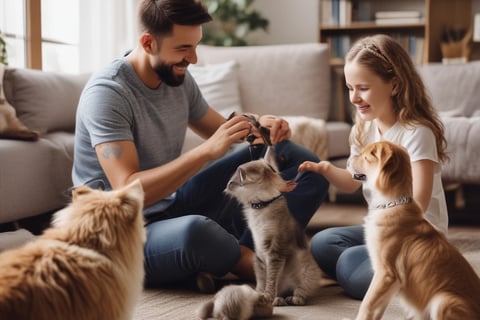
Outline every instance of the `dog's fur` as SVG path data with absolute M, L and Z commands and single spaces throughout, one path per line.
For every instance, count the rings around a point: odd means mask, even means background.
M 261 293 L 276 306 L 285 305 L 304 305 L 308 297 L 312 296 L 323 286 L 333 282 L 324 278 L 324 274 L 318 266 L 311 255 L 305 233 L 289 211 L 286 200 L 282 194 L 293 190 L 297 185 L 292 181 L 285 181 L 280 175 L 273 159 L 273 152 L 269 152 L 272 157 L 249 162 L 240 166 L 230 180 L 224 192 L 236 198 L 243 205 L 243 212 L 253 236 L 256 259 L 254 265 L 257 285 L 255 289 Z M 268 204 L 261 208 L 253 208 L 251 204 L 264 202 Z
M 478 276 L 463 256 L 447 239 L 445 235 L 440 232 L 426 220 L 420 207 L 415 201 L 408 202 L 400 199 L 412 198 L 412 177 L 410 159 L 405 149 L 392 143 L 383 141 L 366 146 L 351 162 L 350 169 L 354 173 L 354 177 L 360 177 L 373 193 L 374 203 L 369 203 L 369 212 L 365 222 L 366 243 L 374 271 L 374 276 L 358 313 L 356 320 L 371 319 L 380 319 L 393 295 L 399 293 L 403 299 L 409 316 L 413 319 L 480 319 L 480 281 Z
M 5 139 L 14 139 L 34 141 L 39 139 L 39 133 L 28 128 L 17 118 L 15 110 L 7 101 L 3 92 L 3 77 L 5 66 L 2 64 L 0 64 L 0 138 Z
M 262 318 L 271 317 L 273 313 L 273 307 L 271 303 L 265 299 L 266 298 L 247 284 L 241 285 L 228 285 L 223 288 L 210 300 L 201 305 L 197 312 L 200 319 L 204 320 L 205 319 L 212 318 L 226 320 L 246 320 L 254 318 Z
M 0 254 L 0 319 L 34 319 L 38 320 L 63 319 L 75 320 L 86 319 L 131 319 L 135 305 L 141 293 L 144 275 L 143 260 L 143 245 L 146 239 L 143 216 L 143 191 L 139 180 L 117 191 L 108 191 L 94 190 L 84 186 L 78 188 L 73 191 L 73 201 L 66 208 L 55 213 L 52 226 L 35 240 L 19 248 L 6 251 Z

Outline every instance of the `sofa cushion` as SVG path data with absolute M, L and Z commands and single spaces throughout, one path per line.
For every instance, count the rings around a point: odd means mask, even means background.
M 261 114 L 292 115 L 301 115 L 328 120 L 330 105 L 330 74 L 328 45 L 319 43 L 234 47 L 213 47 L 202 45 L 198 46 L 197 52 L 199 65 L 220 63 L 235 60 L 239 65 L 239 85 L 241 100 L 244 111 Z
M 238 64 L 232 60 L 224 63 L 203 66 L 191 65 L 188 69 L 198 85 L 205 99 L 209 104 L 213 108 L 225 117 L 227 117 L 233 112 L 242 113 L 241 101 L 240 99 L 238 79 Z
M 72 185 L 71 173 L 73 161 L 73 153 L 74 135 L 65 131 L 46 134 L 36 142 L 29 142 L 9 140 L 1 140 L 0 147 L 0 191 L 2 198 L 9 201 L 0 201 L 0 223 L 13 221 L 39 214 L 53 211 L 62 207 L 68 202 L 67 191 Z
M 433 105 L 438 111 L 441 116 L 464 116 L 468 117 L 475 116 L 480 116 L 480 61 L 476 61 L 464 64 L 455 64 L 447 65 L 439 63 L 434 63 L 418 66 L 418 70 L 432 99 Z
M 480 162 L 477 160 L 480 159 L 480 117 L 474 117 L 470 118 L 464 117 L 441 117 L 445 127 L 445 134 L 447 141 L 447 152 L 450 159 L 442 168 L 442 178 L 446 181 L 465 183 L 478 183 L 480 180 Z
M 16 110 L 18 118 L 29 128 L 43 133 L 59 130 L 73 132 L 75 125 L 75 116 L 78 100 L 82 90 L 89 77 L 89 74 L 74 75 L 28 69 L 15 68 L 11 68 L 6 70 L 4 77 L 4 86 L 6 98 L 9 102 Z

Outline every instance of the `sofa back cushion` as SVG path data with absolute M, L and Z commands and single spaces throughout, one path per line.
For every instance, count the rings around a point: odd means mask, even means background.
M 467 117 L 480 116 L 480 61 L 475 61 L 464 64 L 455 64 L 447 65 L 439 63 L 434 63 L 418 66 L 419 72 L 432 99 L 433 105 L 438 111 L 441 116 L 463 116 Z
M 75 127 L 75 115 L 80 94 L 90 75 L 86 74 L 75 75 L 42 71 L 30 69 L 13 68 L 9 68 L 5 71 L 4 80 L 5 97 L 16 110 L 18 118 L 29 128 L 44 133 L 55 131 L 64 131 L 73 132 Z
M 294 115 L 309 116 L 328 120 L 330 105 L 330 73 L 328 45 L 320 43 L 309 43 L 304 44 L 273 45 L 237 47 L 216 47 L 200 45 L 197 51 L 199 65 L 217 64 L 233 60 L 239 65 L 238 74 L 240 97 L 243 111 L 261 114 Z

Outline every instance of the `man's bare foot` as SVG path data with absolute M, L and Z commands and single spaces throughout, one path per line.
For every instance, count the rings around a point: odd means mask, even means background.
M 240 279 L 245 280 L 251 282 L 255 282 L 254 263 L 255 255 L 254 251 L 247 247 L 240 245 L 240 259 L 234 267 L 232 273 L 239 277 Z

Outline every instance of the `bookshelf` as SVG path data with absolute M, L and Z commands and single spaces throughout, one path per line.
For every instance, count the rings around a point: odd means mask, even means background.
M 418 63 L 440 62 L 442 58 L 440 44 L 445 27 L 468 30 L 472 23 L 472 2 L 477 0 L 413 0 L 393 1 L 371 0 L 320 0 L 320 16 L 319 41 L 329 43 L 331 48 L 331 64 L 335 66 L 342 65 L 344 56 L 346 52 L 356 39 L 368 35 L 379 33 L 389 34 L 403 44 L 406 49 L 410 52 L 414 61 Z M 417 18 L 398 19 L 388 24 L 388 20 L 376 21 L 374 15 L 379 12 L 403 12 L 418 13 Z
M 390 35 L 399 41 L 410 53 L 414 62 L 420 64 L 442 61 L 441 43 L 445 28 L 453 28 L 467 30 L 472 24 L 474 11 L 480 10 L 480 0 L 400 0 L 396 1 L 374 0 L 319 0 L 320 16 L 319 41 L 330 45 L 330 63 L 331 67 L 333 103 L 331 109 L 334 120 L 351 122 L 351 108 L 343 74 L 344 56 L 356 39 L 369 35 L 381 33 Z M 376 21 L 376 16 L 379 17 L 378 12 L 384 12 L 388 16 L 392 13 L 402 13 L 409 12 L 409 15 L 391 22 L 382 20 L 382 22 Z

